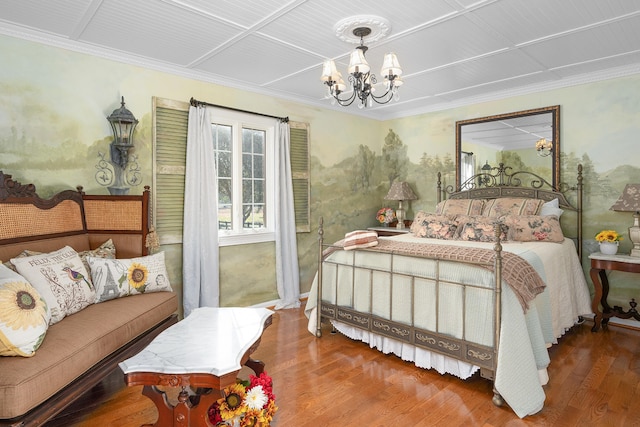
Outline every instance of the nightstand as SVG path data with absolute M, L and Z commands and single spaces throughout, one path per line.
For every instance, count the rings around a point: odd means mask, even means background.
M 606 270 L 613 270 L 634 273 L 640 273 L 640 258 L 617 254 L 615 255 L 606 255 L 599 252 L 589 255 L 591 265 L 590 276 L 593 282 L 595 293 L 592 302 L 592 309 L 595 315 L 592 332 L 597 332 L 601 325 L 606 325 L 610 317 L 615 317 L 626 319 L 633 318 L 640 321 L 640 315 L 636 309 L 636 303 L 633 298 L 630 303 L 631 308 L 625 312 L 620 306 L 609 307 L 607 300 L 609 289 L 609 282 L 606 274 Z M 600 304 L 603 308 L 600 312 Z
M 368 227 L 367 230 L 376 231 L 378 234 L 378 236 L 386 237 L 387 236 L 393 236 L 402 234 L 406 234 L 410 232 L 410 228 L 406 227 L 402 229 L 399 229 L 395 227 Z

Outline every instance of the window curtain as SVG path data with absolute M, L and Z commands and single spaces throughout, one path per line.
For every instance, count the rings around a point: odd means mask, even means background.
M 189 110 L 186 156 L 183 240 L 183 301 L 184 317 L 188 316 L 193 309 L 204 306 L 211 307 L 219 307 L 219 256 L 217 218 L 217 178 L 212 140 L 213 142 L 210 116 L 206 106 L 191 106 Z
M 461 159 L 461 180 L 460 182 L 461 186 L 470 178 L 474 175 L 475 167 L 475 157 L 473 153 L 467 152 L 462 152 Z M 466 189 L 470 189 L 473 185 L 472 183 L 467 183 L 467 188 L 461 188 L 462 190 Z
M 293 188 L 290 158 L 290 131 L 289 124 L 279 121 L 276 127 L 275 162 L 275 171 L 276 181 L 275 185 L 276 201 L 275 209 L 276 259 L 276 269 L 277 289 L 280 300 L 275 304 L 275 309 L 295 308 L 300 306 L 299 269 L 297 255 L 296 229 L 293 196 Z

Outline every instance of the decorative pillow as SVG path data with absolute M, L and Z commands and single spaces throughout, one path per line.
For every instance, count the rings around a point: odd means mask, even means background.
M 497 199 L 492 199 L 487 201 L 482 212 L 482 216 L 493 217 L 500 217 L 506 215 L 538 215 L 541 207 L 544 201 L 539 199 L 523 198 L 499 198 Z
M 441 202 L 436 205 L 436 214 L 449 215 L 449 216 L 458 215 L 481 215 L 485 204 L 485 201 L 481 199 L 448 199 Z
M 20 254 L 15 257 L 16 258 L 20 258 L 41 254 L 41 252 L 34 251 L 28 250 L 23 250 Z M 10 260 L 5 262 L 2 264 L 15 272 L 17 272 L 15 265 Z
M 345 234 L 343 250 L 351 250 L 361 248 L 365 248 L 372 247 L 378 245 L 378 235 L 375 231 L 361 230 L 357 230 Z
M 87 257 L 92 257 L 114 259 L 116 258 L 116 248 L 111 238 L 106 241 L 97 248 L 92 250 L 84 251 L 79 252 L 80 258 L 85 266 L 87 272 L 91 272 L 88 262 L 86 261 Z
M 41 344 L 48 328 L 50 313 L 45 301 L 33 287 L 21 275 L 0 264 L 0 356 L 21 356 L 28 357 L 33 356 Z
M 412 225 L 413 234 L 418 237 L 441 239 L 449 240 L 454 239 L 457 227 L 457 223 L 445 215 L 432 214 L 428 214 L 415 219 Z
M 556 198 L 551 201 L 544 203 L 541 208 L 539 215 L 544 216 L 554 215 L 560 217 L 564 211 L 563 209 L 559 208 L 559 200 Z
M 116 249 L 112 239 L 108 239 L 96 249 L 84 251 L 77 253 L 82 261 L 87 272 L 91 272 L 89 266 L 86 261 L 86 257 L 89 256 L 105 258 L 116 258 Z M 20 258 L 28 256 L 40 255 L 43 252 L 28 250 L 24 250 L 14 258 Z M 16 272 L 17 271 L 14 265 L 9 260 L 3 264 Z
M 87 257 L 87 261 L 90 265 L 93 281 L 96 287 L 95 302 L 97 303 L 130 295 L 163 291 L 172 291 L 166 269 L 164 251 L 149 256 L 127 259 L 114 259 L 91 257 Z
M 415 215 L 413 220 L 410 226 L 410 232 L 415 235 L 417 231 L 420 227 L 424 218 L 431 215 L 435 215 L 436 214 L 426 212 L 424 211 L 418 211 Z
M 509 240 L 526 242 L 528 241 L 563 242 L 564 238 L 558 217 L 554 216 L 537 216 L 533 215 L 521 216 L 510 215 L 505 218 L 505 222 L 509 228 Z
M 56 323 L 66 316 L 78 312 L 95 301 L 95 292 L 90 276 L 87 272 L 77 252 L 68 245 L 59 250 L 49 253 L 19 258 L 14 258 L 10 261 L 15 265 L 18 272 L 28 280 L 44 299 L 49 307 L 51 312 L 50 324 Z
M 501 232 L 500 235 L 500 240 L 503 241 L 507 240 L 507 235 L 508 227 L 496 218 L 479 216 L 474 217 L 461 215 L 455 219 L 458 226 L 458 239 L 465 241 L 495 242 L 495 227 L 496 223 L 500 223 Z

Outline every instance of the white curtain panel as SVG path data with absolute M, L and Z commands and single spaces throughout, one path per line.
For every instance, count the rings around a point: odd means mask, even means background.
M 218 193 L 210 115 L 206 107 L 197 107 L 191 106 L 189 111 L 186 162 L 183 240 L 183 306 L 185 318 L 197 307 L 219 307 L 219 256 L 217 218 L 217 197 Z
M 277 289 L 280 299 L 274 309 L 296 308 L 300 306 L 299 266 L 297 256 L 297 250 L 296 231 L 291 167 L 290 160 L 290 134 L 289 123 L 279 122 L 277 127 L 275 148 L 276 202 L 275 208 L 276 260 L 276 269 Z

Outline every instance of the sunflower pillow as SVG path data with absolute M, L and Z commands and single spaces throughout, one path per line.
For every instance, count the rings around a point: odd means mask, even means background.
M 148 256 L 129 259 L 110 259 L 91 257 L 86 258 L 91 270 L 92 280 L 96 289 L 96 303 L 131 295 L 163 291 L 172 291 L 168 278 L 165 262 L 164 251 Z
M 0 356 L 21 356 L 28 357 L 33 356 L 42 343 L 48 327 L 50 314 L 47 304 L 37 291 L 20 275 L 0 263 Z

